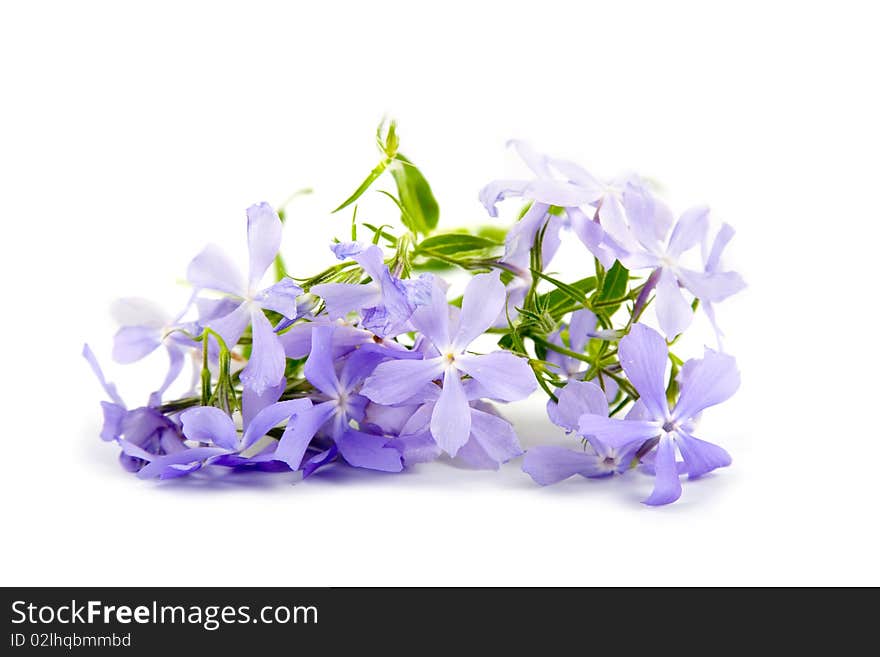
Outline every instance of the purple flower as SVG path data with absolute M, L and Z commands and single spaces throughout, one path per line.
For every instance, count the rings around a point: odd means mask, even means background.
M 654 269 L 647 286 L 656 286 L 656 305 L 658 321 L 665 335 L 670 339 L 683 332 L 691 323 L 693 316 L 691 304 L 680 291 L 683 287 L 703 302 L 718 302 L 741 290 L 746 285 L 736 272 L 721 272 L 711 268 L 701 272 L 687 268 L 682 262 L 683 254 L 704 241 L 708 225 L 708 207 L 696 207 L 688 210 L 673 224 L 672 215 L 666 206 L 647 191 L 630 189 L 623 197 L 629 224 L 612 233 L 612 237 L 619 242 L 625 253 L 620 255 L 621 262 L 630 269 L 650 268 Z
M 323 298 L 331 320 L 342 318 L 352 311 L 362 313 L 361 326 L 381 337 L 392 337 L 409 330 L 409 320 L 417 306 L 425 304 L 430 295 L 430 276 L 425 276 L 411 280 L 403 280 L 392 276 L 384 262 L 381 248 L 375 245 L 365 247 L 355 242 L 335 244 L 333 250 L 341 260 L 352 256 L 372 280 L 365 284 L 331 283 L 312 286 L 310 292 Z
M 710 249 L 704 253 L 704 273 L 712 275 L 720 270 L 720 261 L 721 255 L 728 244 L 735 234 L 735 230 L 729 224 L 724 223 L 717 233 Z M 717 323 L 713 303 L 711 299 L 705 299 L 702 304 L 703 309 L 708 317 L 715 332 L 717 341 L 720 349 L 721 347 L 723 334 Z
M 179 376 L 183 368 L 186 353 L 193 350 L 197 345 L 193 340 L 176 329 L 183 329 L 196 335 L 201 330 L 193 324 L 180 325 L 180 320 L 187 309 L 174 318 L 160 307 L 149 300 L 131 297 L 117 300 L 111 307 L 111 313 L 121 327 L 115 335 L 112 356 L 115 361 L 125 364 L 139 361 L 160 347 L 165 347 L 169 360 L 169 368 L 165 378 L 159 389 L 154 392 L 150 405 L 158 405 L 164 392 Z
M 197 445 L 169 454 L 153 458 L 137 475 L 141 478 L 155 478 L 166 479 L 184 476 L 210 465 L 220 465 L 230 467 L 258 466 L 276 461 L 275 452 L 278 443 L 274 439 L 265 437 L 269 430 L 310 407 L 312 403 L 307 399 L 294 399 L 269 405 L 260 410 L 246 426 L 241 435 L 237 430 L 233 418 L 218 408 L 205 406 L 196 407 L 184 411 L 180 417 L 183 433 L 187 440 Z
M 147 406 L 129 410 L 118 393 L 115 385 L 107 381 L 96 358 L 88 345 L 84 345 L 82 353 L 111 401 L 101 402 L 104 420 L 100 435 L 103 440 L 116 442 L 121 448 L 120 459 L 121 465 L 130 472 L 136 472 L 158 455 L 171 454 L 185 449 L 180 433 L 179 426 L 159 411 L 154 405 L 155 393 L 151 397 L 151 402 Z
M 470 432 L 467 440 L 455 456 L 474 467 L 485 469 L 498 469 L 500 465 L 521 454 L 522 450 L 512 425 L 500 416 L 492 405 L 479 400 L 485 394 L 472 378 L 462 383 L 469 406 L 467 411 L 470 415 Z M 423 390 L 420 396 L 420 405 L 406 408 L 410 416 L 400 428 L 398 442 L 408 463 L 429 461 L 439 455 L 440 450 L 431 432 L 431 424 L 435 408 L 442 393 L 439 387 L 430 382 Z
M 311 351 L 304 367 L 305 378 L 319 391 L 313 397 L 315 405 L 295 416 L 288 425 L 280 441 L 275 457 L 285 462 L 293 469 L 300 468 L 307 448 L 316 434 L 320 432 L 332 439 L 342 457 L 353 466 L 392 472 L 399 472 L 403 466 L 401 455 L 384 436 L 366 433 L 352 427 L 352 423 L 363 423 L 368 399 L 358 392 L 364 380 L 385 356 L 382 350 L 358 349 L 347 355 L 337 373 L 333 352 L 333 336 L 335 328 L 331 326 L 316 326 L 311 333 Z
M 668 355 L 666 342 L 659 333 L 641 324 L 635 324 L 619 344 L 620 362 L 628 378 L 640 395 L 640 401 L 626 419 L 607 418 L 607 414 L 588 412 L 578 418 L 578 432 L 593 444 L 597 441 L 626 453 L 636 445 L 641 456 L 653 449 L 654 454 L 644 460 L 655 473 L 655 487 L 645 504 L 658 505 L 674 502 L 681 496 L 680 469 L 694 479 L 732 462 L 728 453 L 720 447 L 692 436 L 694 421 L 704 409 L 722 402 L 732 396 L 739 386 L 740 378 L 733 357 L 707 349 L 703 358 L 689 361 L 683 366 L 680 379 L 681 390 L 678 402 L 670 410 L 665 393 L 665 374 Z M 681 455 L 684 463 L 677 463 L 676 451 Z
M 497 202 L 509 197 L 520 197 L 533 201 L 528 211 L 509 233 L 506 244 L 505 262 L 522 266 L 528 263 L 527 257 L 537 232 L 549 222 L 544 241 L 544 262 L 548 263 L 559 244 L 559 229 L 567 224 L 589 250 L 608 268 L 613 264 L 616 255 L 613 245 L 606 243 L 605 234 L 599 222 L 592 219 L 581 208 L 586 205 L 594 209 L 595 219 L 604 220 L 607 214 L 609 223 L 620 219 L 622 189 L 636 179 L 629 177 L 607 183 L 603 183 L 574 163 L 538 154 L 526 143 L 514 140 L 509 142 L 536 176 L 530 180 L 496 180 L 481 189 L 480 200 L 491 216 L 497 216 Z M 549 212 L 552 205 L 565 209 L 565 219 Z
M 581 451 L 575 451 L 564 447 L 550 446 L 540 446 L 528 450 L 523 461 L 522 469 L 541 485 L 553 484 L 577 474 L 590 478 L 602 477 L 627 471 L 641 443 L 628 443 L 621 445 L 605 442 L 591 435 L 589 442 L 585 442 Z M 551 421 L 569 432 L 577 432 L 581 416 L 589 414 L 607 418 L 609 409 L 606 394 L 600 387 L 591 382 L 573 380 L 557 392 L 558 404 L 548 404 L 548 411 Z
M 263 310 L 272 310 L 290 319 L 297 316 L 297 298 L 303 291 L 289 277 L 263 290 L 257 289 L 262 277 L 273 261 L 280 247 L 282 224 L 276 212 L 266 202 L 248 207 L 248 245 L 251 258 L 247 284 L 234 264 L 216 247 L 208 246 L 189 264 L 188 279 L 199 290 L 215 290 L 229 295 L 237 302 L 229 313 L 208 321 L 208 326 L 219 334 L 230 350 L 236 345 L 248 324 L 252 324 L 253 344 L 251 358 L 241 374 L 242 384 L 259 394 L 283 380 L 286 361 L 283 348 Z
M 484 333 L 495 321 L 505 302 L 505 290 L 497 272 L 473 276 L 464 292 L 461 311 L 455 326 L 450 328 L 450 312 L 445 293 L 439 285 L 434 286 L 429 304 L 418 308 L 412 318 L 412 323 L 424 336 L 429 352 L 425 360 L 392 360 L 379 364 L 364 385 L 360 393 L 378 404 L 391 405 L 404 403 L 433 380 L 442 378 L 443 388 L 431 413 L 430 431 L 438 445 L 452 457 L 467 443 L 471 432 L 472 418 L 469 402 L 460 377 L 467 374 L 480 385 L 486 397 L 501 401 L 513 401 L 525 398 L 535 390 L 537 384 L 526 361 L 508 352 L 498 351 L 483 355 L 470 354 L 466 351 L 471 342 Z
M 299 359 L 307 357 L 311 351 L 312 337 L 313 331 L 319 327 L 329 327 L 334 328 L 333 339 L 334 359 L 345 355 L 357 347 L 369 344 L 374 342 L 375 334 L 342 319 L 332 320 L 327 314 L 321 314 L 312 321 L 301 321 L 279 335 L 279 339 L 288 358 Z M 398 344 L 392 340 L 388 344 Z

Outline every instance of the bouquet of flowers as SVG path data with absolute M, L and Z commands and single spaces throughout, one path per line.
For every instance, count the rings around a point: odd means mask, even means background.
M 544 446 L 527 450 L 521 467 L 537 484 L 548 485 L 572 476 L 607 477 L 637 469 L 656 479 L 646 505 L 670 504 L 681 496 L 680 476 L 699 477 L 732 461 L 725 449 L 695 436 L 702 411 L 729 398 L 740 385 L 735 359 L 722 351 L 714 305 L 745 287 L 740 275 L 721 267 L 721 255 L 734 233 L 727 223 L 712 232 L 707 207 L 694 207 L 676 218 L 647 182 L 632 174 L 605 182 L 572 162 L 539 154 L 522 142 L 510 142 L 534 175 L 524 180 L 493 180 L 480 191 L 480 200 L 493 218 L 504 199 L 517 199 L 518 218 L 506 232 L 496 224 L 452 232 L 438 230 L 439 206 L 421 170 L 400 153 L 396 123 L 381 123 L 376 136 L 381 159 L 361 185 L 333 212 L 352 211 L 351 235 L 330 245 L 337 262 L 311 277 L 293 277 L 279 251 L 285 214 L 262 202 L 247 209 L 248 266 L 245 274 L 218 247 L 208 246 L 191 261 L 186 274 L 194 293 L 178 316 L 167 317 L 150 301 L 130 297 L 116 302 L 113 312 L 120 324 L 111 353 L 116 361 L 129 364 L 163 348 L 169 359 L 168 375 L 143 407 L 129 408 L 102 372 L 89 346 L 83 352 L 104 388 L 102 439 L 119 445 L 122 465 L 142 478 L 177 478 L 213 469 L 299 472 L 304 479 L 327 467 L 355 467 L 393 473 L 447 455 L 478 468 L 494 469 L 523 453 L 514 428 L 497 410 L 497 405 L 524 399 L 542 389 L 549 419 L 571 435 L 571 448 Z M 706 348 L 701 357 L 684 360 L 672 350 L 698 311 L 705 313 L 716 331 L 717 349 Z M 380 191 L 396 204 L 394 226 L 358 221 L 357 202 L 366 192 L 389 177 L 395 192 Z M 564 277 L 547 269 L 563 239 L 580 241 L 589 269 Z M 181 374 L 188 359 L 194 364 L 191 392 L 178 399 L 165 399 L 168 388 Z M 659 332 L 641 322 L 645 311 L 653 305 Z M 453 278 L 468 275 L 462 294 L 455 294 Z

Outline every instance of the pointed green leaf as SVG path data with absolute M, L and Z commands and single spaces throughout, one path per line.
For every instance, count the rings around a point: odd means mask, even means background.
M 413 225 L 411 229 L 415 232 L 425 235 L 429 234 L 437 225 L 439 218 L 439 206 L 426 179 L 416 166 L 401 154 L 397 155 L 391 167 L 391 172 L 397 186 L 398 193 L 401 203 L 411 217 Z
M 595 310 L 609 318 L 619 309 L 620 303 L 609 305 L 605 305 L 610 301 L 621 299 L 626 296 L 628 290 L 629 272 L 619 261 L 615 261 L 614 265 L 606 272 L 601 289 L 593 299 Z
M 388 165 L 388 161 L 384 160 L 375 167 L 357 189 L 338 207 L 333 212 L 337 212 L 350 205 L 363 195 L 376 179 L 384 172 Z
M 425 238 L 416 246 L 416 254 L 458 256 L 465 255 L 469 256 L 480 255 L 491 257 L 502 245 L 497 241 L 484 237 L 467 233 L 445 233 Z
M 626 295 L 629 276 L 629 272 L 619 261 L 615 261 L 614 265 L 607 272 L 604 279 L 603 286 L 601 290 L 596 297 L 595 301 L 606 301 L 621 298 Z

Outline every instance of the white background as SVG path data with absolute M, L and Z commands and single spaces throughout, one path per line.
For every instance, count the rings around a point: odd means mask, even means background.
M 877 527 L 877 426 L 876 257 L 878 237 L 878 41 L 869 3 L 568 3 L 310 3 L 299 8 L 247 3 L 4 3 L 0 13 L 0 174 L 3 301 L 2 439 L 0 584 L 100 584 L 880 584 Z M 720 318 L 743 373 L 743 387 L 733 400 L 706 413 L 700 434 L 729 448 L 734 466 L 686 487 L 680 503 L 657 510 L 639 504 L 652 482 L 639 474 L 610 482 L 575 480 L 541 490 L 512 463 L 497 473 L 473 472 L 438 462 L 397 477 L 344 470 L 292 486 L 290 474 L 201 486 L 143 482 L 118 469 L 115 448 L 98 441 L 101 391 L 78 353 L 87 339 L 132 404 L 142 403 L 164 366 L 161 356 L 128 369 L 111 364 L 108 304 L 121 294 L 154 297 L 173 309 L 188 293 L 180 283 L 189 259 L 210 239 L 244 258 L 244 207 L 261 199 L 277 204 L 298 187 L 315 186 L 316 195 L 292 204 L 283 252 L 299 276 L 330 263 L 329 239 L 345 233 L 349 216 L 327 214 L 375 164 L 372 129 L 386 111 L 399 118 L 403 152 L 420 165 L 433 185 L 447 228 L 488 220 L 475 195 L 489 179 L 522 173 L 504 141 L 517 136 L 608 176 L 630 168 L 661 182 L 678 210 L 703 201 L 739 231 L 726 260 L 744 274 L 750 289 L 719 308 Z M 566 442 L 540 415 L 539 397 L 510 408 L 525 446 Z M 379 224 L 396 216 L 387 201 L 371 198 L 362 216 Z M 572 249 L 553 266 L 573 278 L 584 273 Z M 691 356 L 711 337 L 703 318 L 695 325 Z

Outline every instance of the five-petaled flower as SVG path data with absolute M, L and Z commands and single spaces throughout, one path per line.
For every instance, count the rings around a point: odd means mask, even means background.
M 187 274 L 189 280 L 197 289 L 218 291 L 232 296 L 238 303 L 225 315 L 208 321 L 208 326 L 221 336 L 229 349 L 234 347 L 249 324 L 251 324 L 253 345 L 251 356 L 241 375 L 243 385 L 259 394 L 283 380 L 286 360 L 283 348 L 264 310 L 274 311 L 289 319 L 297 317 L 297 298 L 303 290 L 290 279 L 285 278 L 267 288 L 260 289 L 259 284 L 266 271 L 273 262 L 281 244 L 282 224 L 276 212 L 266 203 L 254 204 L 247 209 L 247 233 L 250 258 L 249 272 L 246 284 L 235 264 L 215 246 L 209 245 L 190 263 Z
M 467 353 L 469 345 L 493 325 L 505 302 L 505 289 L 496 272 L 476 275 L 470 280 L 462 298 L 461 312 L 456 321 L 450 326 L 450 311 L 445 292 L 438 284 L 433 287 L 430 302 L 416 310 L 411 321 L 429 343 L 424 360 L 392 360 L 379 364 L 365 383 L 361 394 L 379 404 L 391 405 L 405 403 L 426 384 L 436 379 L 442 379 L 442 390 L 432 411 L 430 424 L 431 434 L 443 451 L 453 456 L 466 444 L 471 433 L 472 417 L 467 396 L 461 382 L 462 374 L 471 377 L 482 389 L 483 397 L 503 401 L 513 401 L 525 398 L 538 387 L 527 362 L 511 353 L 498 351 L 482 355 Z

